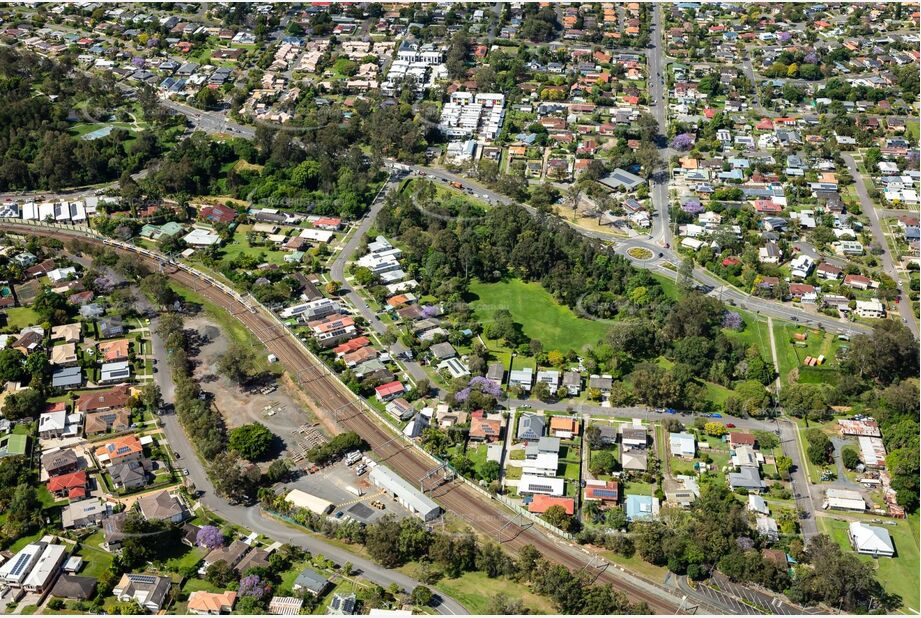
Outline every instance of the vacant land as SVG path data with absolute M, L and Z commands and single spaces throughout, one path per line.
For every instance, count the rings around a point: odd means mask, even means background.
M 516 323 L 520 323 L 525 334 L 530 338 L 540 340 L 546 350 L 557 349 L 562 351 L 577 350 L 588 344 L 596 344 L 607 332 L 609 322 L 582 319 L 567 307 L 561 305 L 538 283 L 527 283 L 517 279 L 495 283 L 473 283 L 470 287 L 470 300 L 478 319 L 487 322 L 498 309 L 508 309 Z
M 800 327 L 789 324 L 775 324 L 775 337 L 781 380 L 786 384 L 792 371 L 798 370 L 798 381 L 814 383 L 826 382 L 834 384 L 840 378 L 836 356 L 837 350 L 849 344 L 837 339 L 836 335 L 819 330 Z M 822 366 L 810 367 L 803 364 L 805 357 L 818 358 L 821 354 L 825 359 Z M 805 341 L 794 342 L 794 334 L 806 335 Z

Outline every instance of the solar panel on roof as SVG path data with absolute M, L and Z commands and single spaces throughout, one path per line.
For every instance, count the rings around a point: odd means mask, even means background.
M 147 575 L 131 575 L 130 578 L 133 582 L 144 584 L 153 584 L 156 580 L 155 576 Z
M 540 484 L 530 484 L 529 486 L 532 491 L 537 491 L 552 492 L 552 486 L 548 485 Z
M 26 564 L 33 557 L 29 554 L 22 554 L 19 555 L 15 564 L 11 571 L 11 576 L 18 576 L 22 571 Z
M 617 491 L 612 489 L 595 489 L 592 493 L 596 496 L 600 497 L 604 497 L 617 498 Z

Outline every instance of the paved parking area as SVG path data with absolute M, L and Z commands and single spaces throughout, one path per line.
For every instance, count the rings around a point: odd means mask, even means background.
M 360 477 L 355 475 L 357 464 L 351 467 L 347 466 L 344 461 L 340 461 L 311 475 L 305 475 L 287 485 L 290 490 L 296 488 L 324 499 L 336 505 L 333 514 L 342 511 L 344 515 L 365 523 L 373 522 L 388 514 L 400 517 L 412 516 L 410 512 L 398 503 L 389 495 L 369 482 L 367 472 Z M 350 488 L 359 489 L 363 495 L 358 497 Z M 384 504 L 384 509 L 376 508 L 373 502 L 378 502 Z

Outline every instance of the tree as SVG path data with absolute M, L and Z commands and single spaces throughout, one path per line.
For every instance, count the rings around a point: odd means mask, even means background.
M 46 399 L 45 395 L 40 391 L 30 388 L 19 390 L 8 395 L 4 401 L 2 410 L 5 417 L 10 420 L 19 420 L 36 416 L 44 410 Z
M 704 430 L 708 435 L 716 437 L 720 437 L 727 434 L 729 431 L 727 427 L 723 423 L 715 422 L 707 422 L 704 427 Z
M 203 548 L 211 549 L 215 549 L 223 546 L 224 542 L 224 535 L 218 527 L 210 525 L 205 525 L 200 528 L 196 535 L 196 545 Z
M 236 573 L 233 567 L 224 560 L 218 560 L 207 567 L 205 575 L 205 580 L 219 588 L 224 588 L 232 582 L 236 580 Z
M 488 461 L 482 463 L 477 466 L 476 471 L 478 477 L 487 483 L 491 483 L 493 481 L 498 480 L 501 470 L 501 465 L 495 461 Z
M 860 458 L 856 450 L 851 447 L 844 447 L 841 451 L 842 462 L 847 469 L 852 470 L 856 469 L 860 463 Z
M 854 337 L 844 364 L 847 369 L 862 378 L 868 378 L 882 384 L 889 384 L 900 378 L 916 377 L 919 370 L 917 348 L 917 342 L 908 328 L 900 322 L 892 320 L 884 320 L 874 325 L 872 335 L 861 334 Z
M 256 358 L 254 353 L 251 348 L 242 345 L 238 343 L 234 342 L 228 348 L 218 359 L 217 365 L 218 371 L 224 375 L 233 382 L 240 384 L 246 383 L 256 372 Z
M 538 400 L 544 401 L 549 401 L 552 397 L 550 393 L 550 386 L 545 382 L 539 381 L 533 386 L 532 393 Z
M 68 319 L 68 305 L 65 298 L 49 289 L 45 288 L 37 297 L 33 303 L 32 308 L 40 317 L 43 322 L 49 322 L 55 325 L 65 323 Z
M 169 279 L 164 275 L 160 273 L 153 273 L 144 277 L 140 282 L 139 287 L 142 293 L 147 297 L 149 301 L 157 305 L 162 308 L 170 306 L 176 301 L 178 297 L 169 285 Z
M 614 455 L 609 451 L 599 451 L 592 454 L 589 469 L 592 474 L 602 474 L 609 475 L 619 469 L 619 464 Z
M 432 591 L 427 586 L 419 585 L 412 590 L 411 597 L 413 604 L 422 607 L 428 607 L 432 601 L 433 597 Z
M 9 382 L 19 382 L 25 377 L 24 364 L 26 357 L 18 350 L 8 347 L 0 351 L 0 382 L 4 383 Z
M 158 410 L 162 402 L 161 392 L 158 385 L 153 381 L 148 381 L 140 389 L 140 394 L 139 398 L 148 411 Z
M 597 449 L 602 446 L 600 426 L 594 425 L 589 425 L 585 431 L 585 439 L 591 449 Z
M 487 614 L 498 615 L 522 615 L 527 613 L 527 609 L 523 604 L 521 600 L 516 598 L 511 598 L 500 592 L 491 599 L 486 611 Z
M 234 428 L 229 435 L 229 447 L 247 460 L 256 461 L 264 457 L 270 450 L 274 437 L 273 433 L 260 423 L 256 422 Z
M 553 505 L 544 512 L 543 516 L 546 521 L 552 525 L 564 531 L 568 531 L 572 524 L 572 518 L 566 512 L 563 506 L 559 505 Z

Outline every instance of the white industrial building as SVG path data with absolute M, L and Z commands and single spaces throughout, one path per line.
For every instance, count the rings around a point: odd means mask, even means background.
M 438 517 L 442 510 L 436 503 L 421 492 L 415 487 L 400 477 L 395 472 L 384 466 L 379 464 L 370 471 L 369 479 L 374 485 L 393 495 L 399 503 L 424 521 L 429 521 Z
M 831 488 L 826 490 L 826 499 L 824 508 L 828 508 L 842 510 L 865 511 L 867 507 L 862 495 L 858 491 L 841 489 L 835 489 Z
M 324 515 L 330 513 L 334 506 L 333 503 L 314 495 L 298 489 L 292 489 L 285 498 L 285 501 L 296 507 L 307 510 L 319 515 Z

